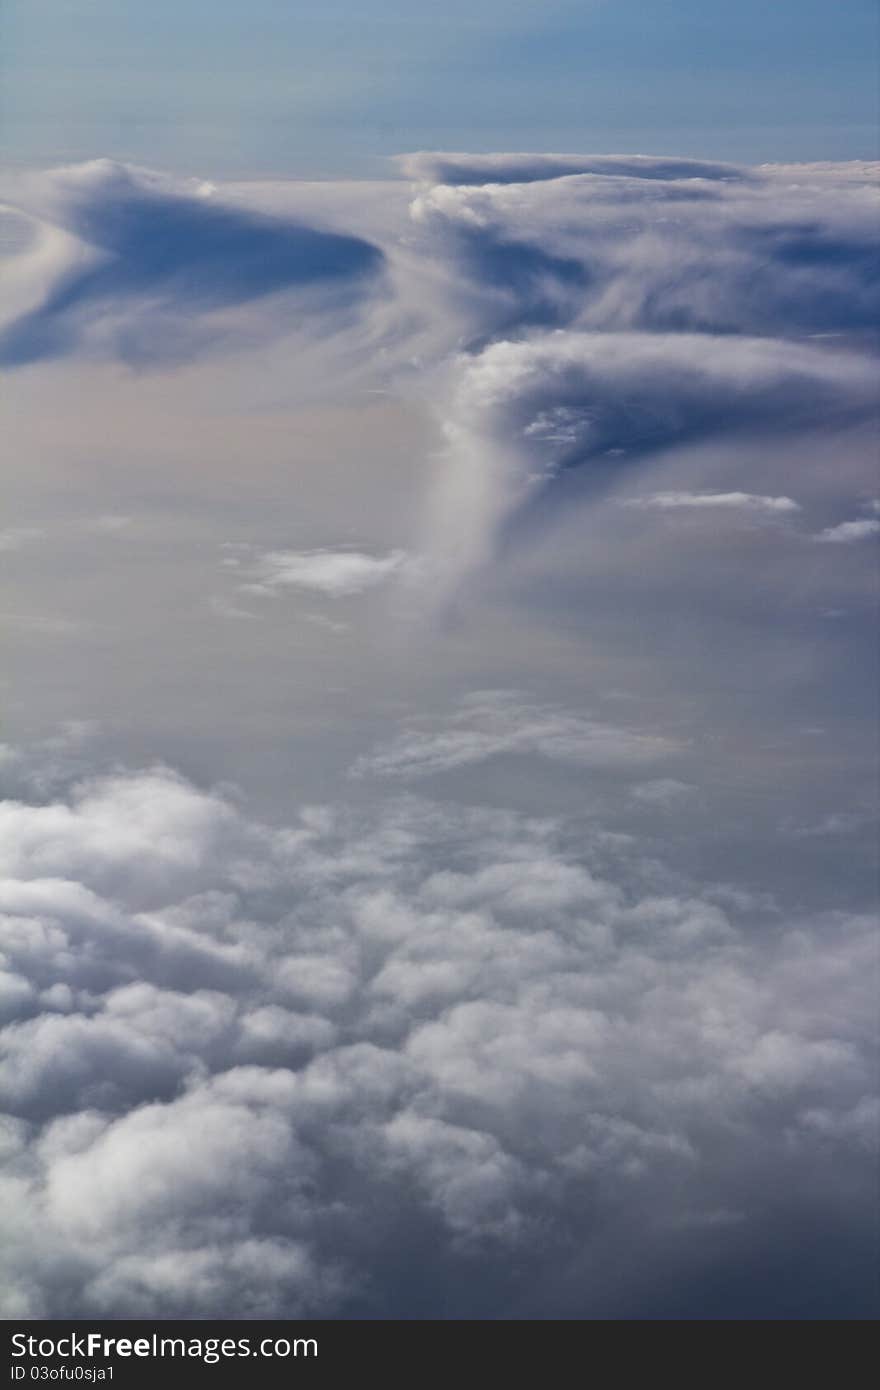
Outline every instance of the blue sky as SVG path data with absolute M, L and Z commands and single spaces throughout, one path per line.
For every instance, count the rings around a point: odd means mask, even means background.
M 619 150 L 756 160 L 872 157 L 876 143 L 875 91 L 877 10 L 872 0 L 780 0 L 771 6 L 752 0 L 733 5 L 707 0 L 448 0 L 443 6 L 400 0 L 325 0 L 319 5 L 288 0 L 195 0 L 6 0 L 0 25 L 4 56 L 2 120 L 4 162 L 47 164 L 104 155 L 205 174 L 371 175 L 385 155 L 412 148 Z

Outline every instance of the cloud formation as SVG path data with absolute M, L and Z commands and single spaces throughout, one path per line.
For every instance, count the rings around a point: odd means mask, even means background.
M 352 770 L 354 776 L 374 775 L 408 780 L 480 762 L 503 755 L 536 755 L 563 763 L 591 767 L 624 767 L 654 762 L 681 749 L 673 739 L 610 725 L 563 709 L 531 704 L 513 692 L 485 691 L 463 697 L 459 709 L 432 729 L 413 729 L 398 736 L 393 742 L 359 758 Z
M 477 355 L 460 359 L 446 419 L 447 463 L 438 483 L 431 540 L 438 566 L 457 570 L 488 558 L 502 529 L 565 473 L 580 469 L 595 491 L 606 492 L 624 475 L 660 453 L 717 438 L 794 435 L 814 424 L 828 428 L 865 419 L 876 409 L 877 372 L 873 363 L 858 354 L 772 339 L 685 333 L 563 332 L 492 344 Z M 771 510 L 792 510 L 791 499 L 770 499 Z M 768 501 L 740 504 L 768 508 Z
M 626 505 L 643 508 L 665 510 L 690 509 L 727 509 L 774 513 L 792 513 L 800 510 L 799 504 L 789 497 L 772 497 L 740 492 L 720 493 L 663 492 L 627 499 Z
M 8 368 L 72 353 L 92 345 L 136 364 L 161 364 L 204 352 L 223 333 L 215 315 L 286 291 L 319 292 L 322 310 L 333 301 L 327 297 L 342 286 L 348 301 L 357 301 L 382 268 L 382 255 L 376 247 L 361 238 L 333 233 L 222 202 L 212 186 L 188 184 L 103 159 L 54 174 L 21 190 L 43 239 L 35 254 L 44 258 L 54 245 L 55 272 L 34 306 L 12 318 L 0 332 L 0 362 Z M 308 311 L 308 300 L 300 301 L 299 312 Z
M 777 1222 L 828 1217 L 835 1241 L 853 1240 L 876 1127 L 870 1084 L 872 923 L 849 915 L 784 922 L 745 899 L 723 906 L 709 884 L 670 891 L 649 862 L 626 857 L 600 871 L 590 844 L 566 844 L 565 826 L 494 810 L 390 800 L 378 815 L 309 807 L 287 827 L 262 826 L 229 800 L 157 769 L 81 780 L 56 800 L 2 804 L 3 1027 L 0 1080 L 5 1108 L 4 1255 L 11 1266 L 6 1316 L 290 1316 L 305 1312 L 398 1315 L 437 1305 L 487 1316 L 539 1316 L 548 1305 L 566 1314 L 621 1315 L 675 1301 L 675 1283 L 721 1260 L 740 1260 L 743 1228 L 758 1259 Z M 646 1291 L 645 1275 L 664 1262 L 663 1290 Z M 604 1253 L 615 1246 L 619 1271 L 609 1285 Z M 404 1273 L 413 1259 L 422 1271 L 419 1288 Z
M 251 578 L 241 586 L 243 591 L 256 594 L 271 594 L 287 588 L 297 588 L 320 592 L 334 598 L 356 595 L 385 582 L 401 573 L 407 562 L 406 551 L 396 550 L 384 555 L 372 555 L 353 550 L 322 549 L 305 551 L 278 551 L 266 553 L 250 568 Z
M 492 554 L 507 519 L 526 517 L 528 505 L 560 473 L 587 465 L 602 486 L 658 453 L 716 436 L 795 436 L 812 425 L 843 427 L 876 408 L 878 370 L 872 356 L 877 287 L 871 259 L 877 203 L 870 170 L 862 165 L 752 168 L 644 158 L 438 155 L 409 156 L 402 167 L 421 182 L 411 209 L 419 245 L 456 272 L 447 292 L 464 326 L 467 351 L 455 362 L 442 418 L 449 442 L 448 463 L 432 516 L 431 539 L 447 569 L 458 574 Z
M 406 176 L 426 183 L 463 186 L 502 184 L 523 184 L 585 174 L 664 180 L 677 179 L 702 179 L 741 180 L 748 177 L 745 171 L 733 164 L 687 159 L 666 159 L 649 156 L 522 154 L 498 154 L 436 153 L 427 151 L 400 156 L 396 161 Z
M 816 539 L 822 543 L 848 544 L 880 534 L 880 521 L 873 518 L 863 518 L 843 522 L 831 527 L 827 528 L 817 535 Z
M 21 429 L 20 504 L 0 539 L 5 568 L 30 572 L 34 614 L 13 612 L 28 677 L 12 717 L 41 730 L 59 701 L 68 727 L 36 748 L 0 747 L 0 1087 L 6 1316 L 853 1317 L 871 1313 L 877 1124 L 869 745 L 875 717 L 865 627 L 875 592 L 866 539 L 878 532 L 863 458 L 876 406 L 876 196 L 863 165 L 755 169 L 633 156 L 412 156 L 398 185 L 195 185 L 107 165 L 3 180 L 27 233 L 12 239 L 2 349 L 38 425 Z M 88 516 L 44 515 L 47 500 L 91 490 Z M 105 766 L 87 719 L 110 710 Z M 46 680 L 45 631 L 69 641 Z M 41 395 L 50 372 L 59 416 L 46 419 Z
M 561 475 L 583 468 L 602 490 L 659 455 L 716 437 L 776 440 L 815 428 L 845 429 L 876 411 L 875 326 L 880 313 L 874 263 L 876 193 L 869 165 L 816 165 L 745 168 L 713 162 L 633 156 L 417 154 L 398 161 L 413 185 L 407 226 L 397 198 L 273 184 L 229 188 L 188 183 L 106 162 L 7 180 L 7 203 L 39 233 L 12 256 L 25 302 L 13 296 L 0 346 L 8 366 L 68 354 L 110 355 L 145 368 L 282 338 L 316 361 L 289 388 L 319 397 L 328 381 L 411 395 L 434 412 L 448 445 L 422 539 L 431 556 L 428 589 L 444 574 L 452 585 L 495 551 L 509 522 L 528 522 L 529 506 Z

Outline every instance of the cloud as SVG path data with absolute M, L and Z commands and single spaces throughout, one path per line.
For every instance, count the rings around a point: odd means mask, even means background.
M 46 534 L 45 529 L 33 527 L 12 527 L 0 530 L 0 553 L 17 551 L 45 538 Z
M 463 162 L 463 182 L 455 182 L 455 156 L 446 181 L 443 155 L 407 165 L 413 173 L 429 177 L 435 165 L 441 179 L 418 188 L 411 214 L 428 252 L 451 263 L 468 284 L 470 298 L 460 311 L 472 316 L 474 340 L 536 324 L 619 330 L 734 332 L 778 336 L 816 332 L 871 330 L 877 304 L 871 252 L 873 211 L 870 169 L 847 177 L 823 167 L 752 170 L 730 166 L 631 158 L 582 160 L 585 172 L 551 158 L 490 157 Z M 509 182 L 518 160 L 521 174 L 564 173 L 568 176 Z
M 26 526 L 10 527 L 0 530 L 0 554 L 27 549 L 38 543 L 83 533 L 105 537 L 112 537 L 125 530 L 132 522 L 131 516 L 113 515 L 100 515 L 93 517 L 78 518 L 72 521 L 36 526 Z
M 0 333 L 0 362 L 9 367 L 71 354 L 91 344 L 131 362 L 145 364 L 184 359 L 206 350 L 219 331 L 201 318 L 292 290 L 331 293 L 343 286 L 349 300 L 357 300 L 382 268 L 382 255 L 376 247 L 361 238 L 334 233 L 228 204 L 197 186 L 103 159 L 32 180 L 22 189 L 27 207 L 51 240 L 57 227 L 65 240 L 57 243 L 56 269 L 37 304 L 12 318 Z
M 419 181 L 411 209 L 414 253 L 448 269 L 441 293 L 429 291 L 459 319 L 461 350 L 438 370 L 431 395 L 449 446 L 427 529 L 426 549 L 437 552 L 437 570 L 458 578 L 497 553 L 508 521 L 526 532 L 530 506 L 560 474 L 588 464 L 596 484 L 609 489 L 624 470 L 642 469 L 658 454 L 713 438 L 774 443 L 812 428 L 843 429 L 877 409 L 873 327 L 877 313 L 871 173 L 865 166 L 738 167 L 689 161 L 628 157 L 420 154 L 402 160 L 404 171 Z
M 262 555 L 252 568 L 252 579 L 241 587 L 244 592 L 269 595 L 285 588 L 299 588 L 319 592 L 334 598 L 356 595 L 383 583 L 402 573 L 408 558 L 406 552 L 397 549 L 385 555 L 374 555 L 352 550 L 319 549 L 306 551 L 274 551 Z
M 817 822 L 810 824 L 797 824 L 784 827 L 786 833 L 797 838 L 823 837 L 827 836 L 836 837 L 856 834 L 866 829 L 875 830 L 877 818 L 876 810 L 866 809 L 830 812 Z
M 32 301 L 9 314 L 0 349 L 9 364 L 74 353 L 112 355 L 140 366 L 283 341 L 312 367 L 277 365 L 285 390 L 319 398 L 326 385 L 409 396 L 434 413 L 447 442 L 421 540 L 432 558 L 424 590 L 441 594 L 495 552 L 509 522 L 527 529 L 531 503 L 552 493 L 552 479 L 582 467 L 602 490 L 661 455 L 708 439 L 777 441 L 810 430 L 846 429 L 877 409 L 873 330 L 880 310 L 873 267 L 875 227 L 870 167 L 825 165 L 748 168 L 713 162 L 633 156 L 440 154 L 407 155 L 400 166 L 414 182 L 407 226 L 402 198 L 276 183 L 207 187 L 104 161 L 8 182 L 8 201 L 26 211 L 43 238 L 14 258 Z
M 429 183 L 461 186 L 532 183 L 582 174 L 665 180 L 678 179 L 706 179 L 739 180 L 748 177 L 745 171 L 733 164 L 686 159 L 668 159 L 646 156 L 523 154 L 466 154 L 417 152 L 397 157 L 396 162 L 407 177 Z
M 847 521 L 827 528 L 814 538 L 821 543 L 849 544 L 880 534 L 880 521 L 872 518 L 866 518 Z
M 638 784 L 632 788 L 631 796 L 637 801 L 650 806 L 666 806 L 673 805 L 690 796 L 695 790 L 694 785 L 672 778 L 659 778 Z
M 867 554 L 824 565 L 812 538 L 874 534 L 862 450 L 876 402 L 876 217 L 869 168 L 818 166 L 758 169 L 639 157 L 435 155 L 408 164 L 415 185 L 190 184 L 105 164 L 3 181 L 33 231 L 4 263 L 16 276 L 4 317 L 8 364 L 66 359 L 51 370 L 60 410 L 20 455 L 41 494 L 79 458 L 103 495 L 91 521 L 46 520 L 41 574 L 63 617 L 18 620 L 86 630 L 58 682 L 46 679 L 42 643 L 21 641 L 30 674 L 11 716 L 40 726 L 61 701 L 88 715 L 107 695 L 106 763 L 84 722 L 32 749 L 0 748 L 0 1064 L 4 1314 L 17 1317 L 869 1317 L 877 1140 L 875 952 L 865 755 L 872 717 L 862 635 L 872 595 Z M 172 763 L 240 778 L 254 799 L 143 761 L 160 752 Z M 370 593 L 368 632 L 337 622 L 339 599 Z M 229 542 L 219 597 L 215 547 L 239 525 L 253 543 Z M 424 622 L 424 604 L 453 590 L 442 625 Z M 415 591 L 415 623 L 400 618 L 398 580 Z M 96 573 L 88 537 L 102 533 L 111 564 Z M 293 651 L 284 591 L 304 606 Z M 40 512 L 21 506 L 5 548 Z M 422 534 L 409 517 L 427 476 Z M 106 361 L 167 369 L 132 377 Z M 801 521 L 800 539 L 761 523 Z M 37 397 L 42 367 L 20 380 Z M 134 523 L 113 540 L 116 510 Z
M 423 731 L 415 729 L 398 736 L 392 743 L 360 758 L 353 767 L 353 776 L 373 775 L 407 779 L 443 772 L 503 755 L 537 755 L 568 764 L 598 767 L 639 765 L 669 756 L 680 749 L 680 745 L 668 738 L 615 727 L 566 710 L 523 702 L 513 693 L 487 691 L 464 697 L 458 711 L 440 722 L 440 727 Z
M 448 445 L 444 470 L 439 477 L 426 549 L 433 549 L 436 567 L 455 573 L 489 558 L 505 525 L 527 514 L 528 505 L 551 488 L 555 479 L 578 469 L 596 491 L 603 491 L 662 452 L 716 438 L 795 435 L 811 426 L 840 426 L 867 418 L 876 408 L 876 373 L 872 364 L 858 354 L 769 339 L 682 333 L 580 333 L 560 331 L 520 341 L 498 342 L 458 362 L 444 422 Z M 781 512 L 790 499 L 770 499 Z M 757 509 L 768 503 L 741 503 Z
M 740 492 L 717 493 L 664 492 L 627 499 L 625 505 L 644 508 L 664 510 L 716 508 L 774 513 L 792 513 L 800 510 L 799 504 L 788 497 L 772 497 Z
M 306 808 L 286 825 L 263 825 L 222 794 L 201 790 L 167 770 L 96 775 L 41 803 L 4 802 L 0 902 L 4 929 L 2 1061 L 5 1167 L 0 1191 L 8 1316 L 402 1316 L 443 1306 L 449 1316 L 640 1315 L 743 1251 L 720 1237 L 713 1213 L 735 1210 L 758 1278 L 765 1245 L 820 1217 L 829 1223 L 828 1249 L 850 1250 L 873 1199 L 871 1068 L 873 921 L 841 913 L 785 922 L 733 894 L 722 908 L 710 884 L 670 885 L 627 844 L 613 860 L 561 824 L 498 810 L 395 799 L 363 808 Z M 545 737 L 573 742 L 592 735 L 558 718 Z M 792 1295 L 801 1311 L 812 1308 L 813 1285 Z M 853 1288 L 844 1276 L 840 1297 L 852 1314 Z M 609 1285 L 606 1257 L 617 1249 L 617 1275 Z

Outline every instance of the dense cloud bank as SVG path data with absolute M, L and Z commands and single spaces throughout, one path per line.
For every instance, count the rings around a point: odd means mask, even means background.
M 368 818 L 330 807 L 306 809 L 289 827 L 267 828 L 230 800 L 160 769 L 80 780 L 52 798 L 2 804 L 3 1048 L 5 1258 L 11 1266 L 5 1316 L 377 1314 L 662 1315 L 688 1299 L 693 1313 L 735 1315 L 761 1299 L 765 1313 L 855 1312 L 864 1243 L 859 1211 L 872 1189 L 872 922 L 843 914 L 788 920 L 770 905 L 710 884 L 671 886 L 661 867 L 600 833 L 586 843 L 551 821 L 409 799 L 388 801 Z M 763 1274 L 776 1239 L 810 1241 L 822 1229 L 836 1273 L 826 1286 L 769 1287 Z

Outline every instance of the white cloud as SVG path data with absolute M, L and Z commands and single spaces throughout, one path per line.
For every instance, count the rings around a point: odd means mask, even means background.
M 659 451 L 739 432 L 776 436 L 858 419 L 876 403 L 876 379 L 863 343 L 880 310 L 871 271 L 876 219 L 869 165 L 766 166 L 757 170 L 711 161 L 629 156 L 422 154 L 406 156 L 401 166 L 415 181 L 407 227 L 402 198 L 377 187 L 300 187 L 276 182 L 200 193 L 200 185 L 105 161 L 10 181 L 9 201 L 73 243 L 29 311 L 9 321 L 5 350 L 11 363 L 73 352 L 121 355 L 145 365 L 165 363 L 169 352 L 200 356 L 295 335 L 298 367 L 289 389 L 314 400 L 331 388 L 411 394 L 435 411 L 448 440 L 445 467 L 425 528 L 431 556 L 425 589 L 435 591 L 492 555 L 498 530 L 561 473 L 584 468 L 603 489 Z M 272 592 L 287 583 L 332 594 L 358 592 L 404 562 L 400 553 L 362 555 L 319 550 L 272 552 L 256 582 Z M 175 255 L 151 261 L 152 229 L 172 209 L 181 224 Z M 787 499 L 741 490 L 754 501 L 705 504 L 782 514 Z M 288 296 L 295 292 L 309 309 L 309 332 L 292 327 Z M 81 292 L 63 294 L 67 276 Z
M 632 847 L 622 846 L 614 872 L 595 867 L 589 843 L 563 849 L 564 827 L 499 811 L 394 800 L 376 808 L 307 810 L 286 828 L 259 825 L 226 800 L 162 772 L 97 778 L 44 805 L 6 804 L 1 898 L 11 1019 L 1 1031 L 8 1153 L 0 1198 L 10 1315 L 285 1316 L 359 1308 L 400 1312 L 401 1272 L 389 1254 L 404 1215 L 426 1274 L 455 1289 L 469 1268 L 500 1291 L 511 1245 L 532 1289 L 546 1263 L 601 1304 L 605 1235 L 624 1243 L 631 1218 L 640 1226 L 639 1263 L 621 1276 L 638 1288 L 645 1259 L 663 1258 L 667 1230 L 698 1225 L 700 1212 L 736 1209 L 745 1222 L 772 1223 L 774 1194 L 805 1181 L 812 1211 L 826 1200 L 809 1179 L 816 1163 L 859 1164 L 871 1126 L 851 1117 L 867 1112 L 874 1005 L 870 980 L 873 922 L 851 916 L 756 923 L 754 900 L 722 910 L 705 892 L 658 892 L 633 876 Z M 548 739 L 592 737 L 565 722 Z
M 847 521 L 827 528 L 818 534 L 815 538 L 818 542 L 837 544 L 850 544 L 880 534 L 880 520 L 872 518 L 867 518 Z
M 381 556 L 350 550 L 319 549 L 306 551 L 273 551 L 262 555 L 252 568 L 253 578 L 241 587 L 244 592 L 269 595 L 285 588 L 300 588 L 320 592 L 334 598 L 356 595 L 386 582 L 402 573 L 408 558 L 406 552 L 397 549 Z
M 444 369 L 431 393 L 449 445 L 427 528 L 430 584 L 450 582 L 496 555 L 499 530 L 514 522 L 521 542 L 530 502 L 575 468 L 604 492 L 664 451 L 687 448 L 702 438 L 775 438 L 857 419 L 876 408 L 876 373 L 859 335 L 870 323 L 871 170 L 828 166 L 751 170 L 718 164 L 633 157 L 419 154 L 403 161 L 404 170 L 423 182 L 412 204 L 415 245 L 454 274 L 444 299 L 460 316 L 466 351 Z M 735 486 L 721 489 L 683 488 L 664 505 L 739 509 L 767 517 L 797 510 L 793 499 Z
M 799 504 L 786 496 L 774 497 L 740 492 L 718 493 L 698 493 L 682 491 L 678 492 L 663 492 L 627 499 L 625 505 L 644 508 L 664 510 L 713 508 L 775 513 L 792 513 L 800 510 Z
M 166 365 L 237 344 L 248 337 L 247 308 L 256 302 L 296 295 L 298 317 L 322 316 L 325 330 L 333 318 L 351 325 L 382 279 L 383 257 L 377 246 L 361 237 L 331 231 L 278 215 L 270 217 L 217 191 L 208 199 L 195 180 L 182 180 L 103 158 L 73 167 L 12 178 L 11 197 L 37 228 L 37 249 L 22 253 L 24 294 L 13 296 L 0 331 L 0 356 L 7 367 L 76 354 L 116 357 L 138 365 Z M 263 329 L 274 339 L 281 331 L 270 307 L 263 315 Z M 217 316 L 228 312 L 222 332 L 217 332 Z M 344 286 L 347 306 L 341 306 L 339 292 Z

